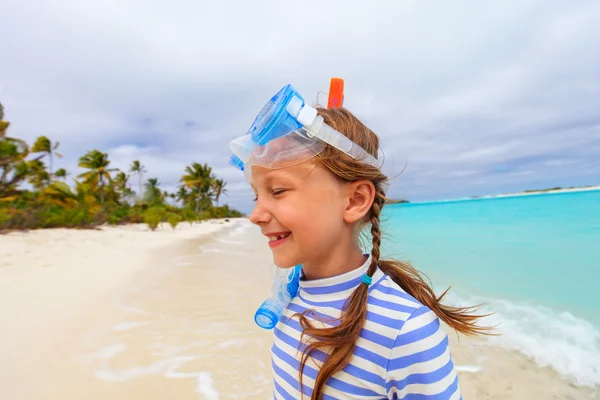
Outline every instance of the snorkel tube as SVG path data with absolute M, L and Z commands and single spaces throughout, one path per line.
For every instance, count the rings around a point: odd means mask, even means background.
M 285 309 L 289 303 L 296 295 L 298 291 L 301 265 L 297 265 L 290 270 L 277 267 L 277 271 L 273 283 L 271 290 L 271 297 L 264 301 L 256 312 L 254 318 L 257 325 L 268 330 L 273 329 L 280 319 Z
M 343 106 L 344 96 L 344 80 L 341 78 L 331 78 L 330 84 L 330 88 L 328 98 L 328 103 L 327 108 L 331 109 L 332 108 L 340 108 Z

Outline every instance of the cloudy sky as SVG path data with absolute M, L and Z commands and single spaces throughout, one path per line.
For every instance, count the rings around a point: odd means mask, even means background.
M 228 181 L 229 194 L 222 200 L 246 212 L 251 210 L 253 197 L 241 174 L 227 164 L 229 140 L 245 133 L 256 114 L 269 97 L 290 82 L 308 99 L 315 99 L 318 91 L 327 91 L 332 76 L 345 78 L 345 105 L 380 136 L 386 157 L 385 170 L 394 179 L 388 195 L 416 200 L 450 198 L 555 186 L 600 184 L 600 2 L 594 1 L 403 1 L 226 1 L 173 0 L 160 2 L 136 0 L 10 0 L 2 4 L 0 18 L 0 98 L 11 126 L 9 134 L 31 141 L 42 134 L 60 142 L 64 157 L 55 164 L 77 175 L 77 158 L 92 148 L 108 152 L 113 165 L 126 170 L 131 161 L 138 158 L 168 191 L 175 189 L 185 166 L 194 161 L 211 164 L 215 173 Z

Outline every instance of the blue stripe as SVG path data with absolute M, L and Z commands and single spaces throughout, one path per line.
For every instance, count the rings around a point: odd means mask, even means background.
M 350 375 L 358 377 L 373 384 L 380 386 L 383 389 L 385 386 L 385 378 L 381 375 L 376 374 L 363 369 L 352 364 L 348 364 L 347 366 L 342 369 Z
M 388 287 L 384 285 L 378 285 L 374 287 L 374 289 L 382 293 L 393 296 L 402 298 L 406 300 L 408 300 L 415 303 L 415 307 L 417 307 L 421 305 L 421 303 L 417 301 L 414 297 L 403 291 L 396 289 L 397 288 Z
M 339 326 L 340 320 L 332 317 L 332 316 L 322 313 L 294 303 L 289 303 L 287 308 L 294 312 L 301 313 L 308 311 L 307 316 L 308 318 L 312 315 L 316 316 L 319 321 L 328 323 L 334 326 Z M 303 302 L 307 300 L 302 299 Z M 315 305 L 318 307 L 320 304 Z
M 332 377 L 328 380 L 326 385 L 338 390 L 345 394 L 359 396 L 378 396 L 378 393 L 364 387 L 359 387 L 342 381 L 336 378 Z
M 395 338 L 390 338 L 372 331 L 364 328 L 360 336 L 367 340 L 389 348 L 392 348 Z M 307 315 L 310 319 L 314 321 L 324 322 L 332 326 L 338 326 L 341 322 L 340 320 L 336 320 L 326 314 L 311 310 Z M 372 312 L 367 312 L 367 321 L 378 323 L 381 325 L 386 325 L 386 322 L 392 322 L 396 325 L 403 323 L 401 321 L 382 316 Z M 302 313 L 309 309 L 296 304 L 290 303 L 287 308 L 296 313 Z M 288 323 L 289 317 L 283 316 L 282 321 L 286 326 Z
M 448 348 L 448 338 L 446 335 L 441 342 L 435 346 L 426 350 L 413 354 L 396 358 L 389 360 L 388 371 L 392 371 L 398 369 L 405 368 L 413 364 L 418 363 L 429 361 L 434 359 L 438 357 L 446 352 Z
M 275 381 L 274 380 L 274 385 L 275 389 L 284 399 L 289 400 L 295 400 L 295 398 L 288 393 Z
M 377 306 L 385 308 L 393 311 L 402 312 L 410 314 L 415 311 L 418 305 L 413 305 L 409 306 L 398 303 L 382 300 L 374 297 L 370 297 L 367 303 Z
M 400 319 L 396 319 L 381 315 L 371 311 L 367 311 L 367 320 L 371 322 L 379 324 L 392 329 L 400 329 L 404 324 L 406 322 Z
M 356 345 L 354 355 L 363 359 L 371 362 L 382 368 L 386 368 L 388 363 L 388 359 L 377 354 L 373 352 Z
M 275 330 L 275 336 L 282 341 L 287 344 L 294 348 L 296 348 L 302 353 L 307 348 L 306 344 L 302 343 L 288 335 L 276 327 Z M 312 353 L 312 357 L 322 362 L 326 361 L 327 355 L 319 350 L 316 350 Z M 299 331 L 299 329 L 295 329 Z
M 289 375 L 288 373 L 279 367 L 273 362 L 273 368 L 275 375 L 287 382 L 291 386 L 299 390 L 299 384 L 298 380 Z M 310 396 L 313 390 L 304 384 L 302 386 L 304 394 Z
M 440 330 L 440 322 L 437 317 L 428 324 L 424 326 L 407 333 L 403 334 L 399 334 L 394 344 L 394 347 L 400 347 L 421 340 L 428 338 L 436 333 Z
M 282 387 L 277 383 L 277 379 L 274 379 L 274 383 L 275 389 L 284 399 L 288 400 L 294 400 L 295 398 L 291 395 Z M 275 371 L 276 366 L 273 361 L 272 363 L 272 367 Z M 277 374 L 274 374 L 274 378 L 278 376 Z
M 394 343 L 394 339 L 380 334 L 364 328 L 363 329 L 360 334 L 360 337 L 389 349 L 393 347 Z
M 421 315 L 425 314 L 429 312 L 433 312 L 431 309 L 426 306 L 422 305 L 414 311 L 408 319 L 408 320 L 413 319 Z
M 426 394 L 410 393 L 403 397 L 402 396 L 402 400 L 443 400 L 451 398 L 454 393 L 459 389 L 458 382 L 458 375 L 450 386 L 449 384 L 447 389 L 440 393 L 434 394 Z M 393 397 L 393 399 L 399 399 L 396 394 Z
M 365 370 L 351 364 L 349 364 L 342 370 L 350 375 L 379 386 L 383 389 L 385 386 L 385 380 L 382 376 Z M 300 361 L 275 345 L 272 350 L 274 354 L 291 367 L 298 371 L 299 371 Z M 304 375 L 316 381 L 318 371 L 309 365 L 305 365 L 304 370 Z M 338 387 L 332 385 L 333 388 L 339 389 Z
M 383 274 L 382 274 L 381 278 L 372 284 L 368 289 L 368 293 L 370 294 L 376 287 L 381 286 L 382 282 L 388 278 L 387 275 Z M 379 269 L 375 272 L 377 273 L 380 271 Z
M 376 353 L 356 345 L 354 352 L 355 357 L 356 356 L 372 362 L 378 366 L 385 369 L 388 364 L 389 359 Z M 291 346 L 297 348 L 299 342 L 276 328 L 275 336 L 279 338 Z M 282 322 L 287 326 L 301 333 L 302 329 L 298 321 L 283 317 L 282 318 Z M 326 354 L 317 350 L 313 354 L 314 357 L 321 361 L 325 360 L 327 356 Z M 300 351 L 304 351 L 305 345 L 301 343 L 300 347 Z
M 309 300 L 304 297 L 299 292 L 298 296 L 303 302 L 311 306 L 318 307 L 327 307 L 332 308 L 338 310 L 346 310 L 345 303 L 347 299 L 338 300 L 334 301 L 329 301 L 317 302 Z
M 335 293 L 340 292 L 357 287 L 361 282 L 361 276 L 352 280 L 328 286 L 310 287 L 301 287 L 300 290 L 305 292 L 311 295 L 320 295 L 325 294 L 330 295 Z
M 328 380 L 326 385 L 345 393 L 364 396 L 377 396 L 377 393 L 369 389 L 359 387 L 332 377 Z M 284 362 L 295 370 L 299 371 L 300 364 L 298 360 L 276 347 L 273 352 Z M 314 380 L 317 378 L 317 371 L 313 368 L 307 365 L 304 367 L 304 375 Z M 303 391 L 308 394 L 308 387 L 303 384 Z M 300 382 L 296 379 L 293 386 L 298 387 Z M 285 375 L 289 377 L 289 373 Z M 290 383 L 287 379 L 288 383 Z
M 400 380 L 391 380 L 387 382 L 387 387 L 388 391 L 393 387 L 400 391 L 404 389 L 407 385 L 412 384 L 432 384 L 440 381 L 447 376 L 452 373 L 454 367 L 453 363 L 450 358 L 449 361 L 442 367 L 434 371 L 426 373 L 417 373 L 409 375 L 404 379 Z
M 273 353 L 279 357 L 283 361 L 298 372 L 300 364 L 299 360 L 285 352 L 285 351 L 276 346 L 273 349 Z M 316 379 L 317 373 L 316 369 L 315 369 L 309 365 L 305 365 L 304 370 L 304 375 L 314 380 Z

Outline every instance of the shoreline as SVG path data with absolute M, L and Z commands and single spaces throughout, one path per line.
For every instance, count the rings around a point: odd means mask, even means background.
M 77 360 L 85 349 L 90 333 L 102 329 L 102 325 L 124 311 L 119 309 L 119 296 L 156 267 L 168 263 L 170 258 L 191 242 L 208 240 L 216 233 L 238 224 L 236 218 L 227 223 L 216 219 L 191 225 L 187 223 L 180 224 L 175 231 L 165 223 L 152 233 L 144 223 L 121 226 L 102 226 L 98 230 L 58 228 L 26 231 L 14 231 L 0 236 L 0 312 L 8 322 L 0 333 L 0 353 L 3 359 L 0 369 L 0 398 L 23 400 L 59 398 L 113 398 L 111 393 L 114 389 L 83 370 Z
M 554 190 L 541 190 L 526 192 L 520 192 L 500 194 L 475 196 L 459 198 L 438 200 L 418 201 L 412 201 L 398 204 L 398 205 L 407 207 L 425 205 L 463 202 L 495 199 L 514 198 L 547 195 L 572 193 L 583 192 L 600 191 L 600 185 L 587 187 L 558 189 Z
M 546 194 L 564 193 L 579 192 L 596 191 L 600 190 L 600 185 L 590 185 L 592 186 L 581 187 L 567 188 L 553 189 L 535 190 L 509 193 L 490 195 L 474 196 L 470 199 L 484 199 L 493 198 L 516 197 Z
M 219 221 L 180 225 L 174 232 L 167 224 L 153 233 L 142 225 L 108 227 L 97 230 L 55 229 L 11 233 L 0 237 L 0 310 L 11 323 L 0 334 L 4 364 L 0 369 L 0 398 L 31 400 L 57 398 L 135 400 L 149 398 L 207 399 L 214 400 L 234 399 L 242 392 L 249 399 L 264 399 L 272 390 L 269 349 L 273 332 L 258 329 L 251 318 L 256 308 L 268 295 L 270 286 L 270 252 L 263 239 L 244 217 L 227 222 Z M 447 330 L 464 399 L 593 399 L 597 395 L 594 389 L 574 385 L 549 367 L 542 367 L 517 351 L 494 346 L 482 339 L 469 339 Z

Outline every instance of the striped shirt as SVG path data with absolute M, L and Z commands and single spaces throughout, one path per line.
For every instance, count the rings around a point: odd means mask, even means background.
M 441 328 L 439 319 L 431 310 L 406 293 L 389 277 L 377 270 L 373 277 L 373 282 L 369 289 L 367 312 L 367 320 L 358 340 L 353 354 L 348 365 L 329 379 L 324 390 L 324 399 L 377 399 L 436 400 L 461 399 L 458 378 L 450 355 L 447 336 Z M 297 318 L 292 318 L 293 314 L 312 310 L 318 319 L 308 316 L 317 327 L 331 326 L 318 320 L 325 320 L 335 325 L 331 318 L 339 318 L 344 302 L 361 282 L 361 277 L 368 268 L 371 258 L 369 257 L 363 266 L 345 274 L 329 278 L 309 281 L 301 280 L 298 295 L 291 301 L 274 330 L 274 342 L 272 348 L 272 361 L 275 399 L 300 399 L 299 380 L 299 364 L 304 346 L 300 344 L 301 327 Z M 326 358 L 326 353 L 318 351 L 307 361 L 303 374 L 303 397 L 310 399 L 318 369 Z

